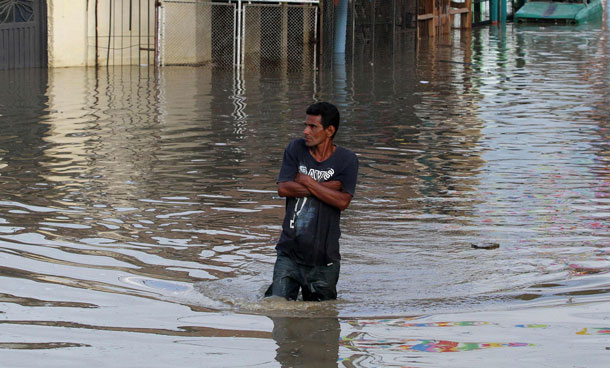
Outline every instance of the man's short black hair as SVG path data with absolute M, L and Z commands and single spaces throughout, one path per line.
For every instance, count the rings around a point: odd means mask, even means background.
M 311 105 L 306 109 L 306 115 L 321 116 L 322 124 L 323 128 L 325 129 L 332 125 L 335 127 L 335 132 L 332 137 L 333 138 L 339 128 L 340 120 L 340 114 L 336 106 L 330 103 L 326 102 L 319 102 Z

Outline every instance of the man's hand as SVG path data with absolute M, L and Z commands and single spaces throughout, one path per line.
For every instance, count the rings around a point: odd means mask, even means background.
M 319 183 L 326 187 L 337 191 L 341 191 L 342 189 L 342 185 L 341 181 L 337 180 L 333 181 L 330 181 Z
M 314 179 L 309 176 L 302 173 L 298 173 L 294 180 L 295 182 L 307 187 L 313 183 L 316 182 Z

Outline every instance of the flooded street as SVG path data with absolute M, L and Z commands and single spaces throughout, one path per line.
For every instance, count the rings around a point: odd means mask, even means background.
M 169 67 L 158 70 L 130 67 L 0 71 L 0 212 L 0 365 L 10 367 L 60 367 L 89 365 L 93 367 L 398 366 L 489 366 L 489 362 L 520 361 L 516 366 L 605 366 L 610 356 L 609 315 L 610 285 L 610 34 L 606 21 L 580 26 L 509 26 L 473 29 L 472 37 L 455 33 L 452 40 L 363 51 L 318 72 L 245 71 L 241 74 L 190 67 Z M 358 153 L 361 168 L 355 198 L 342 217 L 342 261 L 337 302 L 321 303 L 262 301 L 261 295 L 270 282 L 285 205 L 275 186 L 285 144 L 301 135 L 306 107 L 315 100 L 334 101 L 343 115 L 336 142 Z M 498 249 L 474 249 L 489 243 L 500 244 Z

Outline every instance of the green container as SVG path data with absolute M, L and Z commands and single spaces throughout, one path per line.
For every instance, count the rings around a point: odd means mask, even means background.
M 522 6 L 515 14 L 514 19 L 521 22 L 526 21 L 561 21 L 574 24 L 580 24 L 601 16 L 603 8 L 600 0 L 594 0 L 590 1 L 584 1 L 580 3 L 549 1 L 531 1 Z

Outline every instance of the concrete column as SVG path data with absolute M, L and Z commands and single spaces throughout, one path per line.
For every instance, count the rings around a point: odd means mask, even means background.
M 87 49 L 87 35 L 88 29 L 87 2 L 64 0 L 47 0 L 48 27 L 48 57 L 49 67 L 80 66 L 90 65 L 90 62 L 95 60 L 89 60 Z
M 348 0 L 339 0 L 339 2 L 335 9 L 335 21 L 334 44 L 334 53 L 345 53 L 346 49 L 347 20 L 348 14 Z

